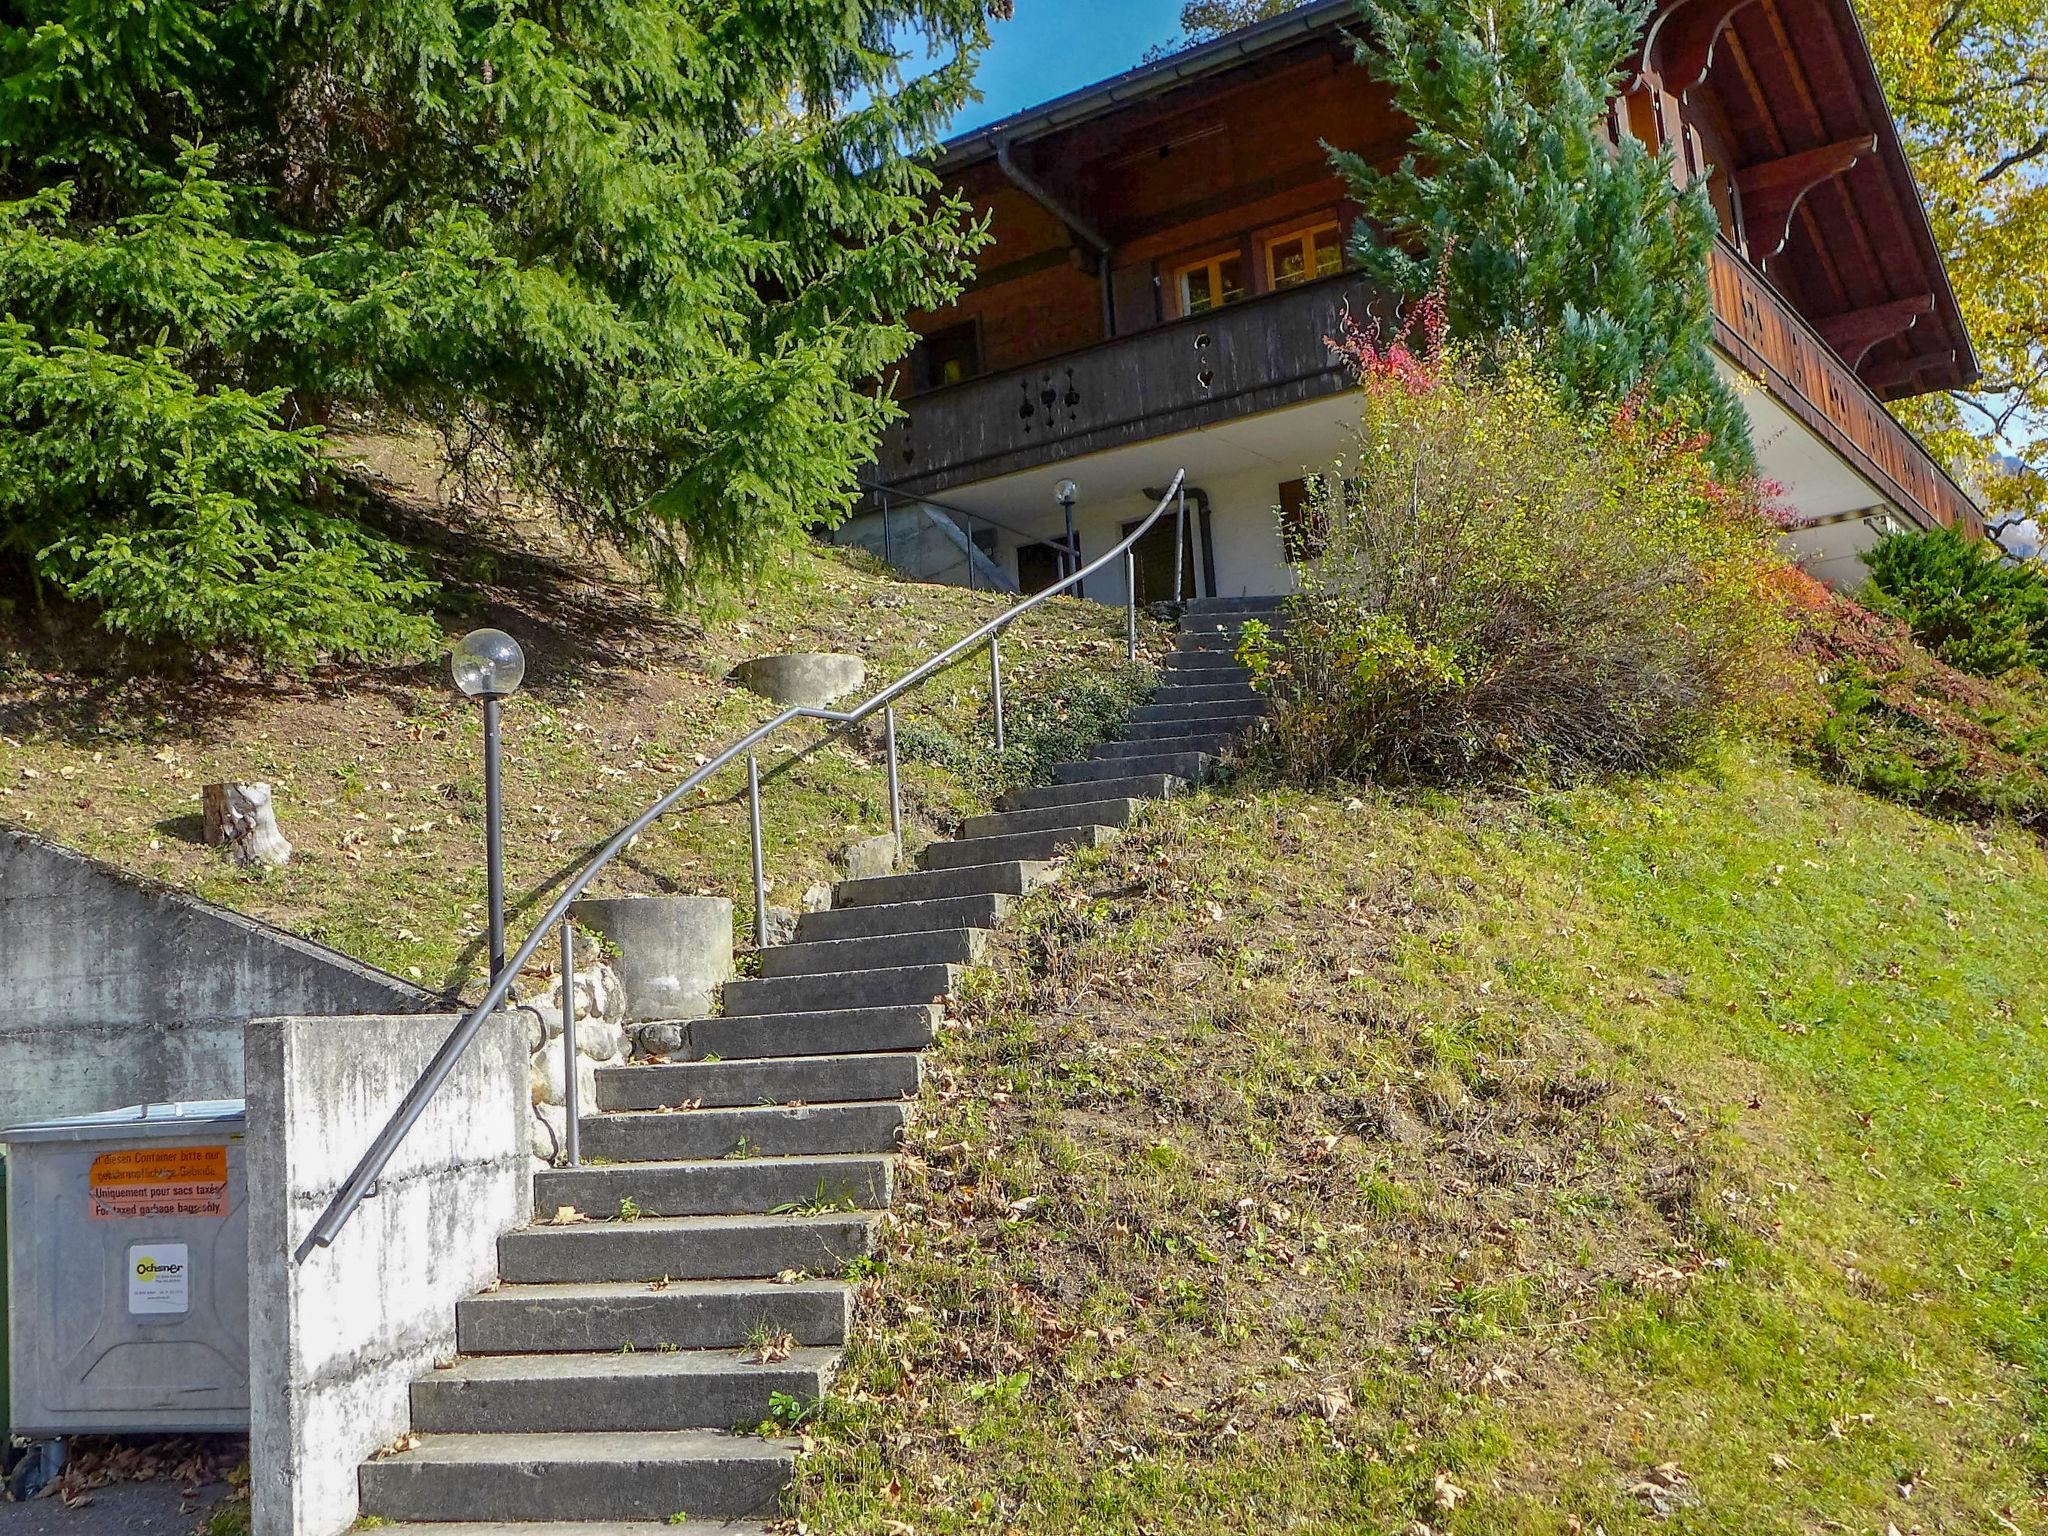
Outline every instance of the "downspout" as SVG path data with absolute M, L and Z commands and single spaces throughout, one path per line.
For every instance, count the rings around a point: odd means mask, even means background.
M 1060 222 L 1071 234 L 1095 253 L 1098 263 L 1102 317 L 1105 339 L 1116 335 L 1111 268 L 1112 245 L 1100 232 L 1073 214 L 1046 189 L 1017 165 L 1012 157 L 1009 139 L 998 139 L 995 144 L 995 155 L 998 166 L 1013 184 Z

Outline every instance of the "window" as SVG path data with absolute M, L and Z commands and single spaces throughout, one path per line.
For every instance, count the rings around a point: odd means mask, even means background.
M 1332 222 L 1308 229 L 1294 231 L 1271 240 L 1266 244 L 1268 285 L 1276 290 L 1336 273 L 1342 267 L 1342 244 L 1337 223 Z
M 939 388 L 973 378 L 981 372 L 978 327 L 970 320 L 934 332 L 921 341 L 917 349 L 917 362 L 912 375 L 915 387 L 921 390 Z
M 1241 300 L 1246 296 L 1242 257 L 1233 251 L 1183 266 L 1176 273 L 1176 287 L 1180 315 L 1185 316 L 1198 315 Z

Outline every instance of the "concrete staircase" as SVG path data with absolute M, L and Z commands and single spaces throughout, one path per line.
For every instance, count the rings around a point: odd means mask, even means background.
M 1123 737 L 1057 769 L 1053 784 L 1011 792 L 998 813 L 969 818 L 957 839 L 927 845 L 916 871 L 839 883 L 834 909 L 802 916 L 795 941 L 763 952 L 759 976 L 726 984 L 723 1016 L 688 1021 L 678 1059 L 599 1071 L 596 1110 L 580 1127 L 585 1166 L 535 1176 L 536 1224 L 501 1240 L 500 1284 L 458 1306 L 458 1361 L 414 1383 L 412 1443 L 360 1468 L 362 1512 L 403 1536 L 606 1536 L 642 1536 L 655 1521 L 682 1536 L 764 1531 L 791 1476 L 799 1442 L 736 1430 L 824 1396 L 850 1327 L 849 1265 L 872 1250 L 877 1212 L 890 1203 L 894 1156 L 946 998 L 1015 900 L 1054 876 L 1062 852 L 1111 837 L 1147 799 L 1199 778 L 1255 724 L 1264 707 L 1231 654 L 1243 618 L 1273 620 L 1277 599 L 1223 599 L 1192 604 L 1152 701 L 1135 712 Z M 587 1214 L 589 1222 L 552 1224 L 562 1206 Z

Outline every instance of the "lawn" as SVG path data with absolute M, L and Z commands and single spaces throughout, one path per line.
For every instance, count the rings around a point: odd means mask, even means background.
M 1051 1532 L 1983 1532 L 2043 1529 L 2048 1325 L 2041 1224 L 2048 1209 L 2048 981 L 2036 959 L 2048 861 L 2022 832 L 1939 822 L 1823 781 L 1754 747 L 1698 773 L 1523 798 L 1312 794 L 1242 782 L 1159 807 L 1121 844 L 1077 858 L 1067 884 L 1034 899 L 939 1052 L 895 1232 L 869 1276 L 863 1335 L 814 1435 L 796 1511 L 818 1530 Z
M 444 659 L 407 667 L 336 667 L 298 678 L 233 665 L 172 677 L 109 665 L 105 644 L 73 628 L 52 635 L 21 612 L 0 613 L 0 822 L 33 830 L 120 866 L 269 920 L 439 990 L 460 991 L 485 970 L 481 727 L 478 709 L 452 692 Z M 848 650 L 865 658 L 870 691 L 997 613 L 1012 598 L 901 581 L 859 555 L 822 546 L 801 554 L 737 610 L 714 615 L 669 613 L 620 565 L 562 539 L 544 520 L 448 504 L 400 484 L 387 514 L 433 559 L 449 638 L 485 622 L 510 629 L 529 651 L 529 683 L 503 710 L 509 932 L 515 942 L 589 852 L 718 749 L 778 708 L 726 679 L 737 660 L 785 650 Z M 985 650 L 928 682 L 901 705 L 907 842 L 917 845 L 1107 730 L 1150 686 L 1150 668 L 1127 666 L 1122 613 L 1058 598 L 1026 617 L 1004 647 L 1008 751 L 991 749 Z M 890 827 L 879 716 L 871 729 L 830 735 L 798 726 L 762 755 L 765 851 L 774 904 L 795 907 L 811 884 L 833 878 L 846 845 Z M 702 892 L 736 897 L 743 938 L 752 922 L 744 769 L 735 767 L 649 832 L 603 878 L 595 894 Z M 200 843 L 200 786 L 217 779 L 269 782 L 294 859 L 282 870 L 244 870 Z

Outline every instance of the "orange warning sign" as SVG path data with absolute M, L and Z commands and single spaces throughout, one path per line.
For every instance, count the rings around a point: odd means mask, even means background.
M 151 1217 L 225 1217 L 228 1213 L 227 1186 L 227 1147 L 221 1145 L 134 1149 L 105 1153 L 95 1158 L 89 1170 L 89 1217 L 94 1220 Z

